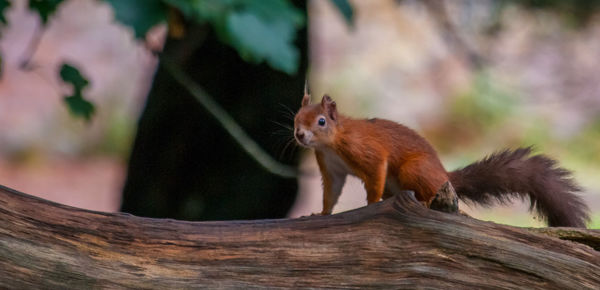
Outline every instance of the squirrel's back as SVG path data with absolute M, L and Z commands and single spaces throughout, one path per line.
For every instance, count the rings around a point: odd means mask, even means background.
M 400 155 L 427 154 L 434 155 L 437 159 L 437 153 L 428 141 L 413 130 L 401 124 L 389 120 L 377 118 L 365 119 L 354 119 L 343 116 L 340 119 L 340 124 L 337 135 L 341 146 L 351 145 L 357 141 L 365 143 L 374 146 L 382 146 L 391 152 L 395 152 Z

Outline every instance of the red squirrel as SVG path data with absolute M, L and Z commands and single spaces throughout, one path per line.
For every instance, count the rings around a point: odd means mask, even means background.
M 302 147 L 314 148 L 323 183 L 323 204 L 322 215 L 330 214 L 340 195 L 347 175 L 354 175 L 363 181 L 369 204 L 388 198 L 400 190 L 414 191 L 416 199 L 428 207 L 439 189 L 446 181 L 450 181 L 460 198 L 467 202 L 488 206 L 495 202 L 505 203 L 512 197 L 529 197 L 533 209 L 552 226 L 584 227 L 589 218 L 589 209 L 577 193 L 580 189 L 567 170 L 558 167 L 555 161 L 543 155 L 529 156 L 532 148 L 522 148 L 498 152 L 458 170 L 447 172 L 441 163 L 436 152 L 428 141 L 406 126 L 385 119 L 354 119 L 338 113 L 336 103 L 325 94 L 320 103 L 311 104 L 310 95 L 305 91 L 301 107 L 294 118 L 294 133 L 296 140 Z

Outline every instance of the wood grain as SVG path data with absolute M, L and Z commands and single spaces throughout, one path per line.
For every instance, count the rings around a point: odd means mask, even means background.
M 22 289 L 29 288 L 152 288 L 157 289 L 180 288 L 268 288 L 286 287 L 347 288 L 463 288 L 592 289 L 600 287 L 600 253 L 588 246 L 520 228 L 479 221 L 465 216 L 448 214 L 423 208 L 410 194 L 398 194 L 394 198 L 352 211 L 329 216 L 306 217 L 297 219 L 215 222 L 196 222 L 143 218 L 121 213 L 113 214 L 88 211 L 56 204 L 0 186 L 0 288 Z M 581 230 L 593 236 L 600 236 L 597 230 Z

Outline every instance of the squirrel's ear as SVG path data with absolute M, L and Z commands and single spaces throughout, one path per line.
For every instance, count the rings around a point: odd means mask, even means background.
M 327 95 L 324 95 L 321 101 L 321 105 L 323 109 L 330 118 L 335 121 L 337 120 L 337 111 L 336 102 L 332 100 L 332 98 Z
M 303 96 L 302 103 L 302 107 L 309 105 L 311 101 L 310 95 L 306 94 Z

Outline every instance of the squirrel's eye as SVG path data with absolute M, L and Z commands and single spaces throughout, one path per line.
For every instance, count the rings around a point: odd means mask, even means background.
M 325 118 L 321 117 L 318 121 L 318 125 L 323 126 L 324 126 L 326 122 Z

